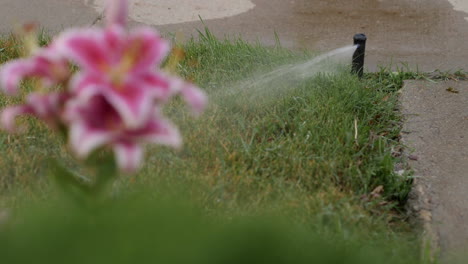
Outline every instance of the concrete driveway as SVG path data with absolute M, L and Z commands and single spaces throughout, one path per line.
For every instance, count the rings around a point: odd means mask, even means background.
M 154 25 L 163 33 L 180 31 L 188 35 L 196 34 L 196 30 L 204 27 L 198 19 L 199 15 L 205 20 L 205 24 L 218 36 L 241 37 L 250 41 L 259 41 L 270 46 L 275 43 L 275 31 L 280 38 L 283 46 L 294 49 L 304 49 L 326 51 L 350 44 L 353 34 L 362 32 L 367 34 L 369 39 L 368 46 L 367 67 L 371 70 L 377 69 L 377 65 L 386 65 L 406 62 L 414 69 L 429 71 L 437 69 L 444 70 L 453 70 L 461 68 L 468 68 L 468 22 L 465 18 L 468 14 L 460 10 L 468 11 L 468 0 L 394 0 L 390 1 L 378 0 L 336 0 L 330 1 L 312 0 L 132 0 L 131 18 L 134 22 Z M 90 25 L 97 21 L 103 9 L 104 0 L 2 0 L 2 7 L 0 11 L 0 32 L 5 33 L 23 21 L 39 21 L 45 28 L 55 31 L 74 25 Z

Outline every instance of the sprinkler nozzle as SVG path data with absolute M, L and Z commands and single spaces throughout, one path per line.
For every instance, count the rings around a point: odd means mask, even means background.
M 357 47 L 356 50 L 353 55 L 352 64 L 352 71 L 353 73 L 358 75 L 359 78 L 362 78 L 363 74 L 364 65 L 365 51 L 367 38 L 366 35 L 361 33 L 362 34 L 358 34 L 354 35 L 353 39 L 354 43 Z

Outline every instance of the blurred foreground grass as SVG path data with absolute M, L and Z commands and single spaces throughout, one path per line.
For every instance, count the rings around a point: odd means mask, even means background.
M 76 208 L 74 204 L 64 203 L 49 203 L 41 207 L 29 205 L 19 221 L 12 221 L 0 227 L 0 250 L 2 263 L 201 263 L 348 263 L 414 263 L 391 243 L 385 245 L 393 248 L 392 254 L 387 254 L 377 245 L 357 240 L 329 241 L 312 232 L 304 226 L 291 224 L 284 215 L 267 215 L 252 217 L 234 217 L 228 221 L 220 222 L 206 216 L 201 209 L 196 208 L 176 198 L 158 196 L 156 200 L 148 199 L 148 195 L 140 195 L 129 198 L 113 200 L 111 204 L 104 204 L 91 208 Z
M 315 75 L 302 82 L 281 78 L 265 83 L 256 83 L 257 77 L 279 65 L 307 60 L 309 55 L 292 53 L 279 47 L 271 48 L 248 44 L 240 40 L 222 41 L 216 39 L 208 32 L 203 32 L 197 41 L 191 40 L 184 46 L 185 58 L 176 70 L 205 89 L 212 100 L 208 111 L 197 120 L 181 109 L 183 103 L 176 100 L 165 111 L 179 126 L 186 142 L 182 151 L 175 151 L 158 146 L 148 146 L 147 161 L 143 170 L 134 177 L 123 176 L 112 186 L 110 199 L 116 201 L 103 207 L 78 209 L 56 201 L 65 198 L 57 193 L 47 177 L 47 156 L 63 157 L 71 166 L 75 166 L 57 138 L 41 124 L 30 118 L 22 119 L 30 128 L 26 135 L 0 135 L 0 210 L 9 209 L 10 219 L 8 224 L 0 227 L 0 254 L 12 263 L 41 260 L 52 254 L 51 263 L 102 263 L 142 262 L 147 259 L 168 263 L 238 263 L 242 261 L 289 263 L 417 263 L 419 259 L 418 239 L 408 224 L 403 210 L 411 184 L 408 172 L 401 175 L 394 172 L 396 163 L 404 162 L 398 154 L 399 121 L 396 93 L 401 80 L 384 72 L 371 75 L 361 81 L 344 71 L 331 75 Z M 0 39 L 0 62 L 19 56 L 21 46 L 11 36 Z M 15 101 L 0 96 L 1 107 Z M 24 83 L 26 90 L 32 83 Z M 48 206 L 30 206 L 37 203 Z

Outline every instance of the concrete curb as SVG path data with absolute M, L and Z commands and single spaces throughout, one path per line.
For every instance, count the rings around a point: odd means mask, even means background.
M 401 112 L 405 119 L 403 124 L 401 140 L 406 147 L 405 153 L 408 158 L 406 163 L 414 172 L 415 179 L 408 205 L 414 219 L 422 229 L 422 256 L 424 260 L 440 261 L 444 263 L 466 263 L 466 253 L 468 249 L 468 210 L 466 186 L 468 186 L 468 138 L 466 132 L 468 128 L 468 82 L 455 77 L 438 81 L 410 80 L 405 81 L 400 98 Z
M 407 166 L 414 172 L 413 177 L 414 177 L 412 189 L 409 195 L 409 199 L 407 205 L 407 209 L 410 214 L 410 222 L 419 228 L 421 228 L 421 241 L 420 250 L 421 258 L 430 262 L 431 263 L 436 260 L 440 251 L 439 235 L 434 229 L 432 223 L 433 221 L 431 200 L 428 194 L 428 189 L 427 185 L 422 177 L 415 168 L 414 164 L 415 160 L 411 160 L 412 152 L 409 148 L 409 144 L 407 136 L 409 133 L 406 124 L 407 117 L 404 117 L 401 141 L 404 147 L 403 154 L 407 159 Z M 405 81 L 402 90 L 404 90 L 407 85 L 407 81 Z M 400 109 L 404 109 L 403 108 L 400 96 Z
M 409 195 L 408 210 L 410 212 L 411 222 L 415 225 L 421 228 L 421 239 L 420 252 L 422 259 L 432 262 L 436 260 L 440 251 L 439 236 L 432 226 L 432 209 L 429 196 L 428 196 L 424 186 L 424 185 L 415 173 L 415 177 L 412 189 Z

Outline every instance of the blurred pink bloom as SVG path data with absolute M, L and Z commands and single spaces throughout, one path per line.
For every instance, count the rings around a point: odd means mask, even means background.
M 57 45 L 62 54 L 79 65 L 81 72 L 75 76 L 71 83 L 70 88 L 79 95 L 102 94 L 111 103 L 122 117 L 126 125 L 130 127 L 137 127 L 143 124 L 150 115 L 155 100 L 160 103 L 166 101 L 175 94 L 180 92 L 196 114 L 202 112 L 206 102 L 206 97 L 203 92 L 196 87 L 177 78 L 170 77 L 160 71 L 156 71 L 157 67 L 165 57 L 169 49 L 169 45 L 151 28 L 141 28 L 129 33 L 119 27 L 111 27 L 104 30 L 94 29 L 89 29 L 70 31 L 58 39 Z
M 55 92 L 46 94 L 32 93 L 27 96 L 26 103 L 22 105 L 18 105 L 4 108 L 1 112 L 0 119 L 0 124 L 2 128 L 10 132 L 16 132 L 22 128 L 18 129 L 15 122 L 17 117 L 25 114 L 34 116 L 44 121 L 50 126 L 55 127 L 60 123 L 61 116 L 60 115 L 63 104 L 67 97 L 68 96 L 64 93 Z
M 115 108 L 128 127 L 137 127 L 143 124 L 149 116 L 155 100 L 160 96 L 166 97 L 170 96 L 170 85 L 167 78 L 156 71 L 156 67 L 163 59 L 169 48 L 168 44 L 163 40 L 151 28 L 144 28 L 128 34 L 121 27 L 113 27 L 105 30 L 93 29 L 76 30 L 68 32 L 59 38 L 57 44 L 62 54 L 78 64 L 81 70 L 72 80 L 70 89 L 79 96 L 84 93 L 87 97 L 91 94 L 102 94 Z
M 69 102 L 65 114 L 65 118 L 70 124 L 70 144 L 77 156 L 83 158 L 87 156 L 94 150 L 105 145 L 111 146 L 114 151 L 119 168 L 127 172 L 133 172 L 140 167 L 143 155 L 143 148 L 140 144 L 151 143 L 156 143 L 176 147 L 181 146 L 181 138 L 177 128 L 168 121 L 162 118 L 154 108 L 150 117 L 139 128 L 128 127 L 114 107 L 101 95 L 94 95 L 84 100 L 78 98 Z
M 45 86 L 51 86 L 65 81 L 70 75 L 67 61 L 61 56 L 53 46 L 40 49 L 35 55 L 29 58 L 15 60 L 3 65 L 0 71 L 0 84 L 4 92 L 10 95 L 14 95 L 18 93 L 18 88 L 21 81 L 26 78 L 31 77 L 36 77 L 40 79 Z
M 176 77 L 170 76 L 158 69 L 169 50 L 169 44 L 164 40 L 150 27 L 142 27 L 130 32 L 126 31 L 127 0 L 108 0 L 107 27 L 103 29 L 90 28 L 69 30 L 56 37 L 49 47 L 41 49 L 31 58 L 18 60 L 5 64 L 0 70 L 0 84 L 6 93 L 15 94 L 22 79 L 29 77 L 37 77 L 47 86 L 58 84 L 63 85 L 63 92 L 50 92 L 46 94 L 32 93 L 27 96 L 26 104 L 5 108 L 1 114 L 0 125 L 7 131 L 16 131 L 15 118 L 23 114 L 34 115 L 51 126 L 68 129 L 69 143 L 72 150 L 80 158 L 84 158 L 97 148 L 108 147 L 113 149 L 118 166 L 124 171 L 133 172 L 140 167 L 143 156 L 143 143 L 154 143 L 177 147 L 181 146 L 181 137 L 176 127 L 162 117 L 161 110 L 163 106 L 171 97 L 180 94 L 195 114 L 200 114 L 205 108 L 207 101 L 206 96 L 199 88 Z M 74 63 L 80 68 L 72 77 L 68 63 Z

